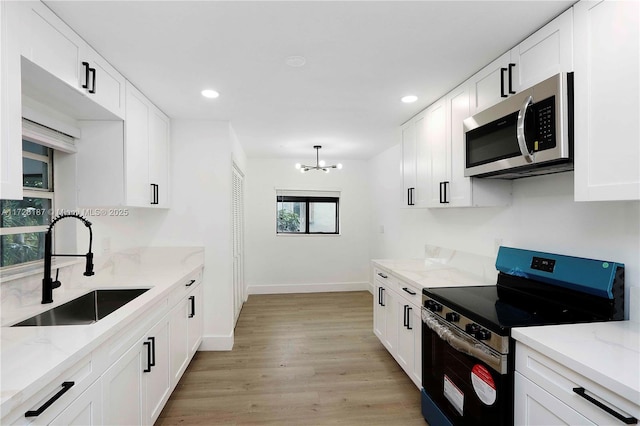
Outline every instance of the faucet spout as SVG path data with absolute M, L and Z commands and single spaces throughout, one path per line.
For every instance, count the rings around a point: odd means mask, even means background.
M 53 303 L 53 289 L 61 286 L 59 281 L 54 282 L 51 277 L 51 269 L 52 257 L 62 256 L 75 257 L 86 257 L 85 271 L 83 275 L 88 276 L 94 275 L 94 271 L 92 247 L 92 235 L 91 222 L 78 214 L 72 213 L 68 213 L 59 215 L 53 219 L 45 234 L 44 274 L 42 285 L 42 304 Z M 88 253 L 84 255 L 80 254 L 54 254 L 52 251 L 52 231 L 56 223 L 62 219 L 70 217 L 75 218 L 83 222 L 85 226 L 89 229 L 89 244 Z

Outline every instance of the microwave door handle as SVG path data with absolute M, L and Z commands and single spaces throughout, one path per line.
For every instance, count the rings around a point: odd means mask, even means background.
M 518 114 L 516 132 L 517 130 L 517 139 L 519 148 L 521 153 L 527 162 L 531 163 L 535 162 L 535 158 L 528 150 L 525 137 L 525 131 L 524 127 L 525 123 L 525 117 L 527 109 L 533 102 L 533 96 L 528 96 Z

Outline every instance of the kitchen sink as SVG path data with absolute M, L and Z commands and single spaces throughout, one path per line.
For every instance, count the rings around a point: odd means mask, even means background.
M 86 294 L 54 308 L 48 310 L 25 320 L 13 325 L 12 327 L 23 326 L 45 326 L 68 325 L 83 325 L 95 323 L 113 312 L 147 291 L 149 289 L 99 289 Z

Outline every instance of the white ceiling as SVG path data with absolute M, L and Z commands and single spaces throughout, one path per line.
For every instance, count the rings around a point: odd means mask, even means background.
M 230 121 L 249 157 L 314 159 L 314 144 L 324 145 L 320 157 L 330 159 L 367 159 L 398 142 L 397 129 L 399 125 L 569 7 L 574 1 L 345 1 L 256 1 L 46 1 L 47 5 L 75 30 L 170 117 Z M 287 67 L 284 60 L 293 54 L 306 57 L 306 65 L 300 68 Z M 221 93 L 217 100 L 204 99 L 200 94 L 203 88 L 213 88 Z M 402 104 L 399 99 L 406 94 L 415 94 L 420 98 L 415 104 Z

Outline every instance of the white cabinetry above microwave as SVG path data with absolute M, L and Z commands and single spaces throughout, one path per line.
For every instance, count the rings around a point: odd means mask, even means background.
M 512 95 L 560 72 L 569 72 L 573 70 L 573 54 L 572 50 L 573 36 L 573 10 L 569 9 L 512 49 L 501 56 L 472 77 L 469 81 L 472 87 L 471 100 L 471 115 L 481 111 Z

